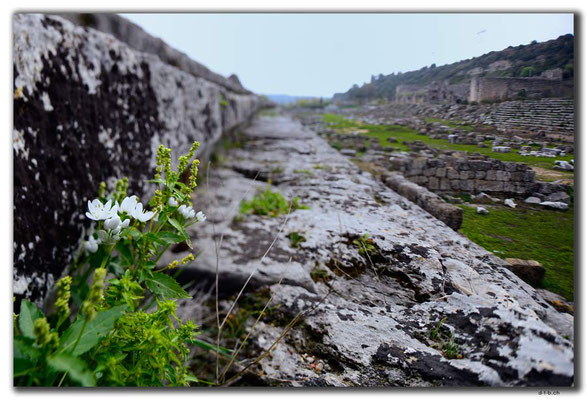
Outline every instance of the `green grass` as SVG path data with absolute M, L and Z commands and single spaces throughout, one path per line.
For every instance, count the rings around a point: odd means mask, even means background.
M 409 147 L 401 142 L 405 141 L 410 142 L 418 140 L 438 149 L 464 151 L 471 153 L 477 152 L 502 161 L 507 161 L 518 162 L 547 169 L 553 169 L 555 159 L 547 157 L 525 157 L 518 154 L 514 148 L 512 153 L 495 153 L 491 151 L 491 145 L 489 141 L 484 142 L 490 146 L 487 148 L 481 148 L 475 145 L 451 144 L 446 139 L 433 139 L 425 135 L 420 135 L 414 130 L 406 126 L 394 125 L 373 125 L 347 119 L 342 116 L 334 114 L 324 114 L 323 118 L 325 123 L 330 127 L 342 132 L 352 132 L 353 130 L 362 129 L 369 130 L 365 134 L 369 136 L 378 138 L 382 147 L 391 146 L 408 151 Z M 572 155 L 567 155 L 564 157 L 557 157 L 556 159 L 569 161 L 575 157 Z M 395 137 L 399 143 L 390 143 L 385 140 L 389 137 Z M 573 176 L 573 172 L 568 172 L 560 171 L 569 177 Z M 445 123 L 447 121 L 437 120 L 439 122 Z
M 532 259 L 538 261 L 545 267 L 546 271 L 543 287 L 551 291 L 562 295 L 569 300 L 574 300 L 574 214 L 572 208 L 565 212 L 549 210 L 524 208 L 509 209 L 504 206 L 496 206 L 488 207 L 489 215 L 479 215 L 473 207 L 462 205 L 464 212 L 461 232 L 471 240 L 502 258 L 511 258 Z
M 290 202 L 284 198 L 282 194 L 278 190 L 272 191 L 271 188 L 271 184 L 269 183 L 264 191 L 258 191 L 251 201 L 242 200 L 240 206 L 240 214 L 251 214 L 274 217 L 282 214 L 286 214 L 291 210 L 292 212 L 299 209 L 308 209 L 309 207 L 299 204 L 299 199 L 297 196 Z

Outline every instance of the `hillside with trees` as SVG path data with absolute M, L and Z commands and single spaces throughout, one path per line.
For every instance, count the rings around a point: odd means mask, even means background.
M 548 70 L 559 68 L 563 69 L 563 79 L 571 79 L 574 74 L 574 35 L 568 34 L 553 40 L 539 43 L 535 41 L 527 45 L 511 46 L 501 51 L 495 51 L 473 58 L 442 66 L 430 65 L 415 71 L 394 73 L 387 75 L 380 74 L 371 76 L 371 81 L 360 86 L 356 84 L 345 93 L 338 93 L 333 96 L 333 101 L 366 101 L 376 99 L 394 100 L 397 85 L 418 84 L 424 85 L 436 81 L 446 81 L 450 84 L 463 83 L 469 82 L 473 76 L 497 77 L 536 77 Z

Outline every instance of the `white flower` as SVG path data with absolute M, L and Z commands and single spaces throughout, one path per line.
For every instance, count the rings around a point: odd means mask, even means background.
M 197 221 L 202 222 L 206 220 L 206 215 L 201 211 L 199 211 L 196 215 L 196 219 Z
M 169 198 L 168 205 L 172 207 L 176 207 L 178 204 L 177 200 L 172 196 Z
M 132 213 L 133 217 L 141 222 L 145 222 L 151 219 L 155 214 L 154 212 L 150 211 L 149 212 L 143 211 L 143 207 L 142 203 L 138 203 Z
M 101 240 L 96 240 L 93 236 L 89 235 L 88 240 L 84 242 L 84 249 L 91 253 L 95 253 L 97 251 L 98 247 L 101 242 Z
M 113 230 L 119 228 L 120 223 L 121 225 L 121 220 L 119 216 L 114 216 L 114 217 L 107 219 L 104 223 L 104 227 L 107 229 Z
M 120 206 L 119 211 L 127 213 L 128 215 L 132 215 L 132 214 L 136 207 L 138 202 L 138 198 L 134 195 L 133 196 L 124 198 Z
M 123 221 L 120 226 L 122 228 L 126 228 L 128 227 L 130 223 L 130 219 L 127 219 Z
M 125 213 L 140 221 L 141 222 L 145 222 L 151 219 L 155 214 L 154 212 L 150 212 L 144 211 L 142 203 L 138 202 L 138 198 L 134 194 L 133 196 L 124 198 L 119 208 L 120 211 Z M 127 227 L 130 222 L 129 220 L 125 220 L 122 224 L 122 228 Z
M 88 199 L 88 211 L 85 215 L 90 219 L 97 221 L 102 220 L 106 220 L 116 216 L 118 209 L 118 204 L 112 204 L 112 200 L 109 200 L 106 204 L 102 204 L 98 198 L 90 202 Z
M 181 205 L 178 209 L 178 210 L 182 215 L 185 219 L 190 219 L 194 217 L 195 216 L 195 212 L 191 206 Z

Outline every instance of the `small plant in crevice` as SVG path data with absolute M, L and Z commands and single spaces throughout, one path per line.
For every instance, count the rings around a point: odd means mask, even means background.
M 219 104 L 223 111 L 228 106 L 228 102 L 224 96 L 223 96 L 221 92 L 219 95 Z
M 435 327 L 428 332 L 428 339 L 433 342 L 430 346 L 439 349 L 445 358 L 450 359 L 462 359 L 463 357 L 460 347 L 455 341 L 454 336 L 454 332 L 450 330 L 450 334 L 445 331 L 449 329 L 442 330 L 443 325 L 447 318 L 443 317 L 436 325 Z
M 444 357 L 448 359 L 459 359 L 463 358 L 462 354 L 460 354 L 460 346 L 454 342 L 454 333 L 451 332 L 451 334 L 448 340 L 444 341 L 442 349 Z
M 136 196 L 127 196 L 128 179 L 119 179 L 113 192 L 106 194 L 106 183 L 100 183 L 97 199 L 88 202 L 87 218 L 94 224 L 83 242 L 68 275 L 57 281 L 55 302 L 45 308 L 50 311 L 45 314 L 33 303 L 23 299 L 15 326 L 14 345 L 14 386 L 187 386 L 199 380 L 191 374 L 188 364 L 190 346 L 195 345 L 199 330 L 194 321 L 182 321 L 176 314 L 177 300 L 191 297 L 168 272 L 194 261 L 192 253 L 161 268 L 157 263 L 170 246 L 183 243 L 192 248 L 186 228 L 207 218 L 202 212 L 195 212 L 191 204 L 191 194 L 197 185 L 199 160 L 193 158 L 199 143 L 195 141 L 188 154 L 180 157 L 176 171 L 171 168 L 171 149 L 161 145 L 157 152 L 156 177 L 148 182 L 158 185 L 149 203 L 151 210 L 147 210 Z M 185 171 L 189 172 L 188 183 L 182 183 L 179 179 Z
M 329 279 L 328 271 L 321 267 L 317 264 L 312 270 L 310 273 L 310 276 L 313 281 L 317 283 L 319 281 L 327 282 Z
M 286 237 L 290 239 L 290 245 L 294 248 L 299 248 L 300 244 L 301 243 L 306 242 L 306 237 L 302 234 L 300 232 L 294 231 L 289 233 L 288 233 Z
M 253 214 L 257 215 L 275 217 L 282 214 L 287 214 L 289 210 L 308 209 L 309 207 L 299 204 L 299 197 L 294 197 L 290 204 L 279 191 L 271 191 L 271 182 L 269 182 L 265 190 L 258 192 L 251 201 L 242 200 L 240 210 L 241 214 Z
M 444 317 L 437 323 L 436 327 L 431 330 L 430 329 L 429 335 L 428 335 L 431 340 L 435 340 L 437 339 L 441 328 L 443 324 L 446 320 L 446 317 Z
M 352 241 L 358 247 L 360 255 L 366 256 L 374 254 L 378 251 L 377 250 L 374 244 L 374 240 L 366 233 L 360 237 Z

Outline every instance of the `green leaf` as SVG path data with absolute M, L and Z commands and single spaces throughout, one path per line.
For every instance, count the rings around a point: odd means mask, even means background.
M 96 380 L 93 374 L 89 369 L 86 363 L 82 360 L 69 354 L 58 353 L 47 358 L 48 365 L 58 371 L 67 373 L 71 379 L 79 383 L 83 386 L 96 386 Z
M 33 330 L 34 322 L 36 319 L 44 317 L 43 313 L 39 309 L 37 306 L 25 299 L 21 303 L 21 308 L 19 318 L 19 327 L 22 334 L 26 337 L 34 339 L 35 337 Z
M 117 249 L 121 255 L 123 260 L 124 260 L 125 265 L 133 265 L 134 263 L 134 258 L 128 244 L 124 243 L 123 241 L 119 241 L 116 246 Z
M 13 343 L 13 356 L 15 359 L 18 358 L 31 360 L 35 360 L 39 358 L 40 354 L 40 350 L 32 345 L 34 341 L 28 338 L 20 337 L 15 337 Z
M 215 352 L 217 351 L 217 349 L 216 345 L 211 344 L 207 342 L 198 339 L 194 339 L 194 345 L 201 348 Z M 232 350 L 219 346 L 218 349 L 218 353 L 222 354 L 229 357 L 232 355 Z
M 158 272 L 154 272 L 150 278 L 147 278 L 145 282 L 148 289 L 153 293 L 169 299 L 176 298 L 191 298 L 179 284 L 175 279 L 166 274 Z
M 191 243 L 190 237 L 185 229 L 177 220 L 173 218 L 169 218 L 169 222 L 173 227 L 177 229 L 177 230 L 184 238 L 189 247 L 192 248 Z
M 26 359 L 21 358 L 17 358 L 15 355 L 13 362 L 13 377 L 15 378 L 21 376 L 26 375 L 32 370 L 35 368 L 35 364 L 31 361 Z
M 84 324 L 85 318 L 81 317 L 65 331 L 61 339 L 61 352 L 66 353 L 72 353 L 74 355 L 81 355 L 94 347 L 99 341 L 102 338 L 111 331 L 116 321 L 124 312 L 127 308 L 127 304 L 123 304 L 98 313 L 94 319 L 87 322 L 81 338 L 74 350 L 75 343 Z
M 185 240 L 183 236 L 173 232 L 167 231 L 164 231 L 157 233 L 158 238 L 166 244 L 172 244 L 179 243 Z
M 133 239 L 137 240 L 141 238 L 142 234 L 140 231 L 133 227 L 129 228 L 128 229 L 127 234 L 129 234 Z

